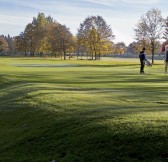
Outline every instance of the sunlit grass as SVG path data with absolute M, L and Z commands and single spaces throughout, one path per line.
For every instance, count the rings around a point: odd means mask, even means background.
M 162 61 L 156 61 L 156 65 L 152 67 L 145 67 L 146 75 L 139 75 L 139 59 L 113 59 L 97 61 L 75 60 L 61 61 L 57 59 L 29 58 L 0 58 L 0 119 L 1 127 L 0 136 L 0 161 L 53 161 L 51 160 L 72 162 L 77 161 L 120 161 L 166 161 L 168 157 L 168 103 L 167 99 L 168 93 L 167 89 L 168 85 L 168 75 L 164 75 L 164 65 Z M 54 65 L 67 65 L 61 67 Z

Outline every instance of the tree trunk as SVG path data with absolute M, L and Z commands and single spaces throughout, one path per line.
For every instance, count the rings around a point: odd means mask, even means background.
M 97 60 L 97 53 L 95 51 L 95 60 Z
M 100 59 L 100 52 L 99 54 L 99 61 Z
M 92 53 L 92 61 L 93 59 L 93 51 Z
M 83 57 L 83 50 L 81 50 L 81 61 Z
M 66 60 L 66 52 L 67 51 L 63 50 L 64 54 L 64 60 Z
M 43 55 L 43 52 L 40 52 L 40 57 L 44 56 Z
M 77 61 L 78 59 L 79 53 L 79 49 L 77 52 Z
M 155 46 L 154 41 L 151 42 L 151 46 L 152 50 L 151 48 L 152 56 L 152 64 L 154 64 L 154 58 Z
M 62 47 L 64 58 L 64 60 L 66 60 L 66 56 L 65 43 L 63 38 L 62 40 Z

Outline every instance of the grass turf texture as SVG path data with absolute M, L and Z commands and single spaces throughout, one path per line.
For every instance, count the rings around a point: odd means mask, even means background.
M 0 157 L 0 161 L 8 161 L 13 162 L 32 161 L 49 162 L 53 160 L 60 162 L 68 161 L 69 162 L 101 162 L 110 161 L 115 162 L 130 161 L 128 162 L 145 161 L 160 162 L 168 160 L 168 93 L 167 89 L 168 85 L 168 75 L 164 75 L 164 68 L 163 61 L 158 63 L 152 67 L 145 67 L 146 75 L 139 75 L 139 61 L 134 59 L 130 60 L 126 59 L 114 59 L 102 61 L 86 61 L 82 60 L 62 61 L 54 59 L 27 58 L 0 58 Z

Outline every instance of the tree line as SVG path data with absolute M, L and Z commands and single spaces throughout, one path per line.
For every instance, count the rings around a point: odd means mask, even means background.
M 30 56 L 53 57 L 59 57 L 64 60 L 68 57 L 69 59 L 74 56 L 77 56 L 77 58 L 84 56 L 90 59 L 98 60 L 102 55 L 117 54 L 122 54 L 127 53 L 132 54 L 136 54 L 140 51 L 142 47 L 147 47 L 147 53 L 152 54 L 152 62 L 154 62 L 154 54 L 159 53 L 162 45 L 161 40 L 168 43 L 168 17 L 165 19 L 163 18 L 159 9 L 152 8 L 142 16 L 136 25 L 134 29 L 135 33 L 135 41 L 131 43 L 127 48 L 124 42 L 113 43 L 115 36 L 111 28 L 101 16 L 90 16 L 85 19 L 79 26 L 78 32 L 75 36 L 71 33 L 68 27 L 59 23 L 50 16 L 45 16 L 45 13 L 39 13 L 36 18 L 35 16 L 31 23 L 27 24 L 23 32 L 22 32 L 17 36 L 13 37 L 0 35 L 0 51 L 1 55 L 19 55 Z

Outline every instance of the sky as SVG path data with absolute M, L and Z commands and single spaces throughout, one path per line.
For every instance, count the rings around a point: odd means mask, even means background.
M 162 17 L 166 18 L 168 15 L 168 0 L 0 0 L 0 35 L 6 35 L 15 36 L 24 31 L 24 29 L 27 24 L 32 22 L 33 17 L 37 17 L 38 13 L 43 13 L 47 16 L 50 15 L 58 22 L 62 24 L 67 26 L 74 35 L 76 34 L 80 24 L 89 16 L 95 16 L 97 15 L 102 16 L 107 23 L 112 29 L 113 33 L 115 36 L 115 43 L 123 41 L 127 45 L 135 40 L 135 34 L 134 30 L 136 26 L 142 15 L 146 13 L 149 9 L 156 8 L 162 11 Z

